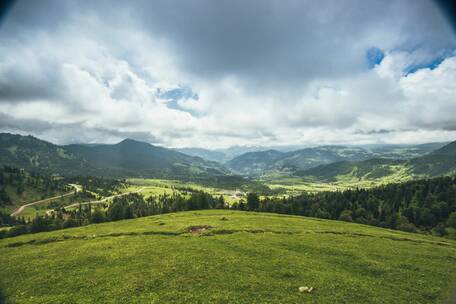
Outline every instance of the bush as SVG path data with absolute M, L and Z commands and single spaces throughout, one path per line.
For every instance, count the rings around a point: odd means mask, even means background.
M 411 223 L 405 222 L 403 223 L 399 223 L 401 224 L 397 225 L 396 229 L 399 230 L 407 232 L 416 232 L 417 230 L 417 228 Z
M 456 229 L 456 211 L 454 212 L 452 212 L 449 216 L 448 220 L 447 221 L 447 225 L 451 228 Z
M 348 222 L 352 222 L 353 221 L 352 216 L 352 211 L 350 210 L 343 210 L 340 215 L 339 218 L 339 220 Z
M 23 225 L 18 225 L 13 227 L 7 231 L 6 236 L 9 237 L 17 236 L 19 235 L 26 234 L 29 232 L 27 226 Z
M 445 226 L 446 225 L 440 224 L 437 225 L 437 226 L 432 229 L 432 233 L 437 236 L 445 236 L 447 233 Z

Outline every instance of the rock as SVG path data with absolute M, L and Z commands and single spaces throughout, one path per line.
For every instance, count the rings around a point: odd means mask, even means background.
M 313 289 L 313 287 L 302 286 L 298 288 L 299 292 L 304 293 L 304 292 L 311 293 Z

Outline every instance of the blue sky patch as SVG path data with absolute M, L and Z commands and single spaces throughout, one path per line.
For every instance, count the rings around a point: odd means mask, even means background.
M 170 101 L 177 101 L 183 99 L 193 99 L 198 100 L 199 96 L 190 89 L 192 88 L 184 87 L 179 87 L 177 88 L 165 91 L 159 89 L 157 92 L 157 96 L 162 99 L 164 99 Z
M 404 71 L 405 75 L 411 74 L 421 69 L 425 69 L 427 68 L 432 70 L 439 66 L 445 59 L 454 55 L 454 50 L 445 50 L 436 56 L 428 60 L 411 65 L 407 67 Z
M 366 55 L 367 60 L 369 69 L 371 69 L 373 68 L 377 65 L 381 63 L 381 62 L 385 56 L 384 52 L 380 49 L 376 47 L 372 47 L 367 50 Z
M 158 89 L 156 95 L 161 99 L 167 100 L 167 108 L 174 109 L 191 113 L 193 115 L 197 115 L 194 111 L 187 109 L 182 108 L 179 104 L 179 100 L 184 100 L 191 99 L 198 100 L 199 98 L 198 94 L 192 91 L 191 88 L 183 86 L 178 86 L 180 87 L 168 90 L 162 90 Z

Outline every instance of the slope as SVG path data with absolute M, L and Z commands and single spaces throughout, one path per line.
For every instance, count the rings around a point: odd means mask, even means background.
M 172 150 L 129 139 L 113 145 L 76 145 L 60 146 L 29 136 L 25 136 L 2 133 L 0 137 L 0 164 L 25 169 L 32 172 L 37 171 L 49 174 L 56 174 L 68 176 L 75 175 L 92 175 L 110 177 L 162 177 L 180 179 L 212 179 L 226 176 L 228 172 L 223 166 L 215 162 L 207 161 L 198 157 L 194 157 Z
M 285 153 L 275 150 L 265 150 L 267 151 L 248 152 L 234 158 L 226 163 L 226 166 L 232 170 L 243 175 L 251 176 L 260 175 L 265 171 L 272 168 L 275 161 L 282 157 Z
M 413 172 L 418 175 L 435 176 L 456 173 L 456 141 L 447 145 L 424 156 L 410 160 L 409 164 L 413 168 Z
M 196 303 L 433 303 L 441 303 L 447 298 L 456 279 L 456 242 L 449 240 L 370 227 L 356 224 L 299 217 L 269 214 L 226 211 L 219 210 L 177 213 L 24 236 L 0 240 L 0 266 L 5 295 L 16 303 Z M 311 293 L 299 293 L 299 286 L 311 286 L 316 289 Z
M 387 181 L 402 181 L 415 178 L 430 177 L 449 175 L 456 173 L 456 142 L 452 142 L 439 149 L 425 155 L 407 160 L 398 160 L 382 158 L 377 158 L 354 162 L 338 162 L 326 165 L 317 166 L 317 167 L 296 172 L 296 175 L 303 177 L 307 180 L 323 182 L 348 182 L 382 180 Z
M 193 157 L 179 152 L 130 139 L 127 139 L 117 144 L 111 145 L 98 145 L 94 146 L 80 145 L 71 145 L 64 147 L 69 151 L 82 157 L 88 161 L 93 166 L 109 171 L 109 174 L 124 176 L 130 176 L 181 178 L 190 178 L 207 175 L 222 175 L 228 172 L 222 166 L 217 163 L 204 160 L 198 157 Z
M 29 171 L 39 171 L 47 173 L 56 173 L 77 174 L 81 172 L 90 172 L 91 168 L 87 161 L 78 155 L 71 152 L 62 147 L 36 138 L 32 136 L 27 136 L 15 135 L 7 133 L 0 133 L 0 166 L 6 165 L 19 168 L 23 168 Z
M 265 174 L 269 171 L 293 172 L 299 170 L 303 170 L 325 164 L 346 160 L 363 160 L 369 158 L 369 152 L 361 148 L 341 146 L 320 146 L 322 147 L 308 148 L 287 152 L 282 152 L 275 150 L 271 150 L 245 153 L 239 156 L 226 163 L 227 167 L 240 174 L 251 176 L 259 176 Z

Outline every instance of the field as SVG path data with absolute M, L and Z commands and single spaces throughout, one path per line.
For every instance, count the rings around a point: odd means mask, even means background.
M 94 225 L 51 232 L 34 234 L 0 240 L 0 263 L 2 292 L 15 303 L 323 303 L 443 303 L 449 297 L 456 282 L 456 242 L 444 239 L 342 222 L 281 215 L 220 210 L 212 211 L 184 212 Z M 302 293 L 297 290 L 302 286 L 314 287 L 313 293 Z
M 200 184 L 189 182 L 184 182 L 176 180 L 154 179 L 147 179 L 133 178 L 126 181 L 132 185 L 125 190 L 128 191 L 136 191 L 139 189 L 144 188 L 140 193 L 145 197 L 152 196 L 156 196 L 166 194 L 171 195 L 174 191 L 181 194 L 186 191 L 179 190 L 185 188 L 189 188 L 206 192 L 214 196 L 218 196 L 222 195 L 227 203 L 231 204 L 240 200 L 242 195 L 235 196 L 236 191 L 217 188 L 207 186 Z
M 325 182 L 305 177 L 295 177 L 287 175 L 283 175 L 277 174 L 266 176 L 261 180 L 265 185 L 272 189 L 281 190 L 289 195 L 304 191 L 311 192 L 334 191 L 339 191 L 357 188 L 371 188 L 392 183 L 405 182 L 413 179 L 413 176 L 409 174 L 407 170 L 401 166 L 388 166 L 392 173 L 389 175 L 375 177 L 371 176 L 356 176 L 356 167 L 351 173 L 336 176 L 334 181 L 330 182 Z

